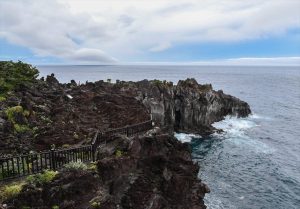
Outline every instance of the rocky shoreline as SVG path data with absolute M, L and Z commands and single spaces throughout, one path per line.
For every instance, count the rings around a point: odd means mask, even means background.
M 199 166 L 193 163 L 189 145 L 178 141 L 173 135 L 174 131 L 207 135 L 220 130 L 215 130 L 210 124 L 223 119 L 226 115 L 233 115 L 239 117 L 245 117 L 251 113 L 249 105 L 245 102 L 219 91 L 214 91 L 211 85 L 199 85 L 195 79 L 180 80 L 176 86 L 170 82 L 157 80 L 149 81 L 132 82 L 118 81 L 114 83 L 101 81 L 78 85 L 73 81 L 67 84 L 60 84 L 54 76 L 50 75 L 45 79 L 34 79 L 28 84 L 20 85 L 6 95 L 0 102 L 0 152 L 2 156 L 19 153 L 26 153 L 49 149 L 53 144 L 57 147 L 68 147 L 90 143 L 95 132 L 142 122 L 152 118 L 157 127 L 144 135 L 133 137 L 117 136 L 109 142 L 105 141 L 100 145 L 98 155 L 99 159 L 92 169 L 81 169 L 61 170 L 51 181 L 38 184 L 26 183 L 18 193 L 12 197 L 3 200 L 6 208 L 77 208 L 108 208 L 161 209 L 166 208 L 201 209 L 206 207 L 203 201 L 205 193 L 209 192 L 209 188 L 197 178 Z

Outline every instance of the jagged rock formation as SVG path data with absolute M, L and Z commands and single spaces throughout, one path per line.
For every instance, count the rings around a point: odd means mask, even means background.
M 122 82 L 117 85 L 121 91 L 123 91 L 134 96 L 139 100 L 151 111 L 153 119 L 161 126 L 166 127 L 170 130 L 173 131 L 185 132 L 202 134 L 210 134 L 215 130 L 210 124 L 222 120 L 225 116 L 229 115 L 241 117 L 247 117 L 251 112 L 250 107 L 246 102 L 242 101 L 235 97 L 225 94 L 221 91 L 214 91 L 211 85 L 199 85 L 195 79 L 188 79 L 183 81 L 179 81 L 177 85 L 173 85 L 173 83 L 169 82 L 151 81 L 145 80 L 138 82 Z
M 213 91 L 211 85 L 200 85 L 194 79 L 180 80 L 176 86 L 172 82 L 151 81 L 129 82 L 119 81 L 115 84 L 101 81 L 79 85 L 72 81 L 68 84 L 60 84 L 52 74 L 45 79 L 33 79 L 29 85 L 20 85 L 12 91 L 5 91 L 5 97 L 0 99 L 0 155 L 48 149 L 52 143 L 58 146 L 66 145 L 71 146 L 90 142 L 96 130 L 105 130 L 146 121 L 150 119 L 150 112 L 157 125 L 161 127 L 162 132 L 157 128 L 147 135 L 133 138 L 128 138 L 121 136 L 113 138 L 100 144 L 98 152 L 97 173 L 93 171 L 60 171 L 53 181 L 39 185 L 25 185 L 19 195 L 5 201 L 11 209 L 27 207 L 47 209 L 57 205 L 61 209 L 66 208 L 73 209 L 99 208 L 106 209 L 162 209 L 166 208 L 175 209 L 199 209 L 206 208 L 203 201 L 205 193 L 209 192 L 209 188 L 197 178 L 199 166 L 194 164 L 191 158 L 191 151 L 187 144 L 183 144 L 174 138 L 172 131 L 178 131 L 205 134 L 210 134 L 215 131 L 211 125 L 214 122 L 222 120 L 226 115 L 235 115 L 239 117 L 245 117 L 251 112 L 248 104 L 234 97 L 225 94 L 221 91 Z M 10 63 L 8 67 L 14 64 Z
M 122 136 L 117 137 L 108 142 L 101 144 L 102 159 L 98 163 L 98 174 L 91 171 L 73 171 L 61 172 L 52 182 L 38 186 L 26 185 L 18 196 L 6 202 L 11 209 L 20 208 L 23 206 L 45 209 L 51 208 L 54 204 L 61 209 L 84 209 L 88 208 L 111 209 L 161 209 L 165 208 L 174 209 L 201 209 L 206 208 L 203 201 L 205 193 L 209 192 L 209 188 L 204 184 L 197 177 L 199 166 L 193 163 L 188 145 L 181 143 L 171 135 L 157 133 L 156 135 L 131 138 L 126 138 Z M 92 207 L 93 203 L 98 203 L 96 207 Z
M 90 83 L 78 87 L 75 82 L 64 85 L 59 83 L 53 75 L 47 77 L 45 81 L 37 80 L 30 86 L 24 86 L 16 91 L 4 101 L 0 103 L 0 156 L 7 153 L 25 153 L 34 150 L 38 150 L 49 149 L 53 143 L 56 147 L 73 145 L 86 143 L 90 143 L 94 135 L 97 130 L 105 130 L 143 122 L 150 119 L 150 114 L 141 102 L 130 96 L 121 93 L 108 91 L 104 88 L 96 88 L 94 84 Z M 12 113 L 13 118 L 9 118 L 6 111 L 11 107 L 22 110 Z M 21 130 L 17 130 L 18 125 L 25 128 Z M 112 85 L 107 84 L 110 89 Z
M 175 131 L 202 134 L 210 134 L 215 131 L 211 124 L 222 119 L 227 115 L 235 115 L 241 117 L 245 117 L 251 112 L 248 104 L 234 97 L 225 94 L 221 91 L 213 91 L 211 85 L 200 85 L 193 79 L 188 79 L 184 81 L 179 81 L 177 85 L 166 82 L 144 80 L 139 82 L 120 82 L 113 84 L 101 81 L 79 85 L 73 81 L 68 84 L 60 84 L 52 74 L 44 80 L 37 80 L 30 86 L 23 86 L 5 101 L 0 103 L 0 150 L 3 150 L 2 154 L 6 152 L 27 152 L 31 150 L 48 149 L 52 143 L 57 146 L 89 143 L 96 130 L 105 130 L 141 122 L 148 120 L 151 112 L 154 121 L 160 126 L 171 133 Z M 6 117 L 5 109 L 13 106 L 21 106 L 24 111 L 14 116 L 18 118 L 19 125 L 26 127 L 19 132 L 14 129 L 15 124 Z

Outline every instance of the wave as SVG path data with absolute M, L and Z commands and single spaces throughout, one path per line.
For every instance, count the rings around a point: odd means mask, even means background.
M 220 134 L 215 134 L 216 136 L 219 135 L 225 135 L 223 134 L 230 136 L 237 136 L 241 137 L 245 135 L 245 131 L 254 127 L 258 125 L 253 121 L 252 121 L 250 117 L 246 118 L 240 118 L 228 116 L 224 118 L 226 119 L 219 122 L 213 123 L 212 126 L 218 129 L 222 129 L 224 132 Z
M 274 152 L 274 149 L 270 147 L 266 144 L 264 143 L 256 137 L 251 136 L 250 131 L 255 128 L 260 126 L 257 123 L 258 120 L 267 120 L 270 118 L 254 114 L 246 118 L 240 118 L 227 116 L 225 119 L 219 122 L 212 124 L 215 128 L 221 129 L 225 132 L 213 134 L 215 135 L 212 135 L 217 138 L 225 139 L 234 144 L 241 147 L 246 147 L 250 150 L 248 151 L 261 152 L 268 154 Z
M 184 143 L 186 142 L 190 143 L 192 140 L 192 139 L 196 138 L 200 139 L 198 138 L 202 138 L 201 136 L 193 134 L 177 133 L 175 133 L 174 136 L 180 141 Z

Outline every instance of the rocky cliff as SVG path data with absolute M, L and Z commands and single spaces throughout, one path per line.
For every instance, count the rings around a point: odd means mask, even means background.
M 203 134 L 210 134 L 215 131 L 211 125 L 214 122 L 222 120 L 226 115 L 234 115 L 240 117 L 245 117 L 251 112 L 248 104 L 234 97 L 225 94 L 221 91 L 214 91 L 210 85 L 200 85 L 194 79 L 180 80 L 176 86 L 169 82 L 156 80 L 152 81 L 129 82 L 119 81 L 115 84 L 102 81 L 78 85 L 73 81 L 68 84 L 60 84 L 52 74 L 45 79 L 36 79 L 36 70 L 27 65 L 28 69 L 34 71 L 28 83 L 19 82 L 12 85 L 10 81 L 16 79 L 0 78 L 0 119 L 0 157 L 7 154 L 25 153 L 49 148 L 53 143 L 57 147 L 66 147 L 79 145 L 91 142 L 91 138 L 97 130 L 105 130 L 146 121 L 151 117 L 159 127 L 143 136 L 129 138 L 118 136 L 100 144 L 98 151 L 98 163 L 92 170 L 84 169 L 62 170 L 51 180 L 40 179 L 36 184 L 27 183 L 16 188 L 23 188 L 5 199 L 6 208 L 48 208 L 69 208 L 84 209 L 88 208 L 129 209 L 161 209 L 165 208 L 176 209 L 200 209 L 205 208 L 203 200 L 205 193 L 209 192 L 208 187 L 197 178 L 199 166 L 193 163 L 189 146 L 178 141 L 173 135 L 173 130 L 178 131 Z M 9 77 L 6 70 L 14 67 L 15 63 L 9 62 L 0 67 L 0 72 Z M 18 63 L 23 68 L 24 63 Z M 1 86 L 4 80 L 6 84 Z M 26 75 L 24 79 L 29 80 Z
M 204 195 L 209 192 L 209 188 L 196 177 L 200 167 L 192 162 L 190 149 L 188 145 L 180 143 L 176 138 L 167 134 L 156 132 L 155 135 L 147 134 L 141 137 L 127 138 L 123 136 L 116 137 L 110 141 L 101 144 L 99 149 L 102 159 L 97 162 L 97 170 L 75 169 L 77 170 L 63 170 L 50 182 L 35 185 L 29 184 L 24 185 L 22 191 L 15 197 L 5 201 L 9 209 L 30 208 L 49 209 L 55 207 L 62 209 L 162 209 L 168 208 L 171 209 L 202 209 L 206 208 L 203 201 Z
M 221 120 L 228 115 L 240 117 L 247 117 L 251 112 L 249 105 L 235 97 L 225 94 L 221 91 L 213 91 L 211 84 L 205 85 L 198 84 L 195 79 L 180 80 L 177 85 L 173 85 L 173 83 L 164 81 L 162 82 L 157 80 L 151 81 L 145 80 L 138 82 L 119 82 L 116 86 L 121 91 L 134 96 L 146 106 L 151 111 L 153 120 L 162 127 L 166 127 L 168 130 L 181 132 L 196 133 L 201 135 L 210 134 L 215 131 L 211 124 Z
M 89 143 L 94 133 L 98 130 L 104 130 L 146 121 L 150 118 L 150 113 L 156 124 L 171 133 L 175 131 L 201 134 L 201 135 L 210 134 L 215 131 L 211 124 L 222 119 L 228 115 L 234 115 L 240 117 L 245 117 L 251 112 L 248 104 L 232 96 L 225 94 L 221 91 L 214 91 L 210 85 L 199 85 L 195 79 L 180 80 L 176 86 L 170 82 L 152 81 L 145 80 L 137 82 L 118 82 L 114 84 L 101 81 L 79 85 L 74 82 L 67 84 L 60 84 L 53 75 L 47 77 L 45 81 L 36 79 L 31 86 L 22 86 L 13 94 L 0 103 L 0 149 L 4 152 L 25 152 L 38 149 L 48 149 L 53 143 L 57 146 L 67 146 L 76 144 Z M 7 111 L 12 111 L 10 117 Z

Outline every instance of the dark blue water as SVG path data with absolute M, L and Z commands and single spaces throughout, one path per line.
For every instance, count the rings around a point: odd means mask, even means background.
M 201 166 L 199 177 L 211 187 L 211 193 L 206 196 L 205 201 L 209 208 L 214 209 L 241 209 L 254 208 L 279 209 L 300 208 L 300 67 L 244 67 L 166 66 L 57 66 L 53 67 L 40 66 L 41 74 L 45 75 L 54 72 L 61 82 L 67 82 L 71 79 L 83 82 L 87 81 L 105 80 L 109 78 L 113 80 L 119 79 L 124 80 L 163 79 L 175 82 L 188 77 L 194 77 L 201 83 L 212 83 L 215 89 L 223 89 L 225 93 L 234 95 L 248 102 L 254 114 L 246 119 L 229 118 L 214 125 L 225 130 L 224 134 L 215 135 L 204 139 L 195 136 L 180 134 L 175 134 L 179 139 L 190 142 L 193 147 L 193 157 Z

